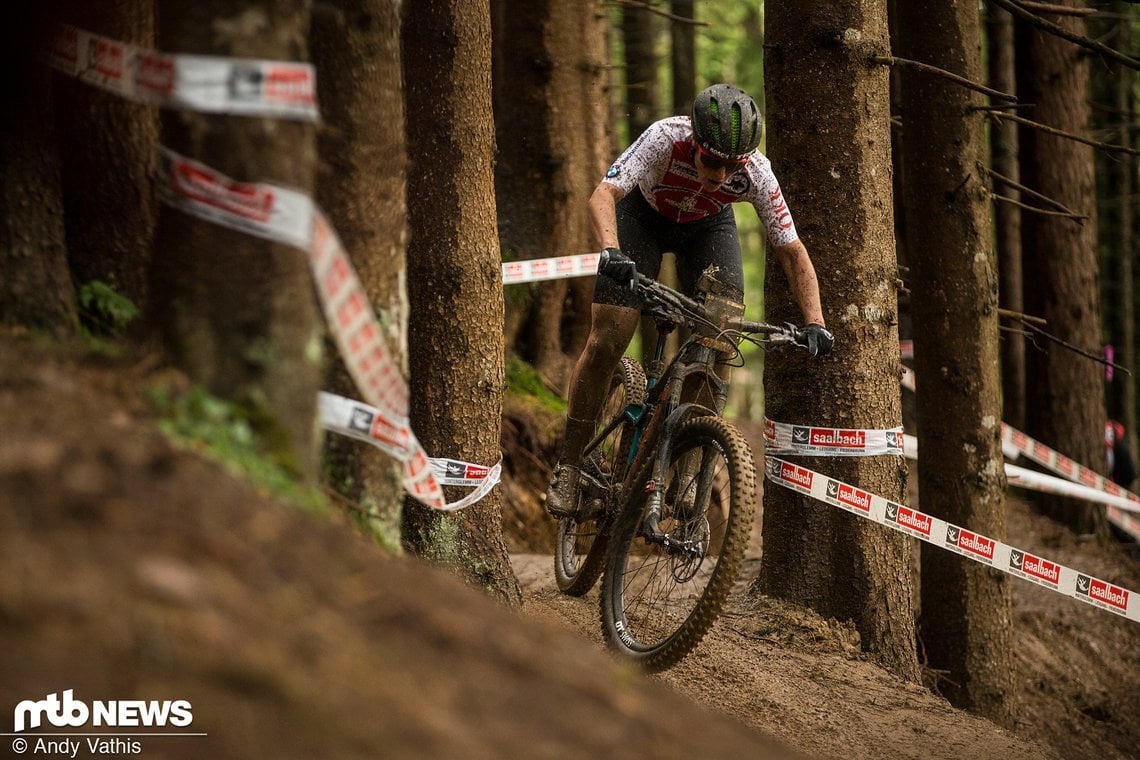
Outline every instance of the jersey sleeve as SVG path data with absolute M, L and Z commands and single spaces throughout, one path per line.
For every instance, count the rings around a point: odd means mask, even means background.
M 753 175 L 755 194 L 751 201 L 766 230 L 770 246 L 781 247 L 797 240 L 798 236 L 793 219 L 779 184 L 771 168 L 770 163 L 765 160 L 761 165 L 755 167 Z
M 602 181 L 617 187 L 627 194 L 645 177 L 649 174 L 652 168 L 668 160 L 672 150 L 672 142 L 662 122 L 656 122 L 646 129 L 639 138 L 622 153 L 607 171 Z

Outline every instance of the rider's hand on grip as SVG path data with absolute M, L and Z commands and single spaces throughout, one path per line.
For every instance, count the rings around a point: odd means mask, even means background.
M 821 356 L 829 354 L 832 350 L 834 345 L 834 336 L 822 325 L 812 323 L 802 328 L 796 342 L 806 347 L 812 356 Z
M 610 278 L 624 287 L 632 288 L 637 272 L 635 263 L 627 257 L 617 248 L 606 248 L 600 253 L 598 273 Z

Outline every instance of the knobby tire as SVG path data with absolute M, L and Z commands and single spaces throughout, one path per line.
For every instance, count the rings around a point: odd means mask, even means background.
M 640 532 L 649 505 L 644 489 L 652 473 L 653 457 L 649 456 L 631 491 L 631 497 L 618 515 L 612 531 L 601 592 L 601 619 L 604 639 L 610 647 L 649 670 L 660 671 L 673 666 L 697 646 L 717 618 L 739 573 L 756 505 L 756 475 L 753 455 L 744 436 L 724 419 L 707 415 L 686 421 L 674 432 L 667 481 L 663 489 L 662 530 L 698 546 L 707 541 L 704 551 L 680 552 L 647 540 Z M 714 484 L 714 493 L 703 508 L 686 507 L 677 496 L 679 479 L 689 478 L 685 455 L 699 450 L 718 471 L 704 475 Z M 718 515 L 727 511 L 722 522 Z
M 588 504 L 580 519 L 564 518 L 558 520 L 554 560 L 556 585 L 565 595 L 582 596 L 594 586 L 603 571 L 610 530 L 617 507 L 615 494 L 626 475 L 634 428 L 628 421 L 619 426 L 584 459 L 582 470 L 604 484 L 602 490 L 583 481 L 579 494 L 579 500 L 597 501 L 594 505 Z M 640 364 L 630 357 L 623 357 L 611 380 L 609 393 L 598 418 L 600 426 L 606 424 L 629 405 L 643 402 L 646 394 L 646 376 Z

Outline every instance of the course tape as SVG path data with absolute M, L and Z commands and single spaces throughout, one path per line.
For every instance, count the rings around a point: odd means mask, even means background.
M 1140 504 L 1140 497 L 1099 474 L 1078 463 L 1023 433 L 1003 423 L 1002 428 L 1003 445 L 1070 481 L 1133 504 L 1131 508 L 1116 501 L 1110 502 L 1101 500 L 1106 506 L 1106 518 L 1114 525 L 1136 540 L 1140 541 L 1140 520 L 1127 513 L 1138 511 L 1136 507 Z
M 48 58 L 49 65 L 63 73 L 131 100 L 172 108 L 184 108 L 202 112 L 284 118 L 311 121 L 319 120 L 314 67 L 306 63 L 181 54 L 167 54 L 139 47 L 64 25 L 55 37 Z
M 851 485 L 776 457 L 767 457 L 765 463 L 766 480 L 841 509 L 1042 587 L 1140 623 L 1140 601 L 1135 592 L 945 521 Z
M 903 429 L 901 425 L 893 429 L 875 430 L 850 429 L 788 424 L 765 418 L 764 437 L 765 451 L 774 455 L 837 456 L 869 456 L 885 454 L 903 455 Z
M 308 195 L 295 189 L 264 183 L 240 182 L 165 147 L 160 147 L 158 190 L 161 201 L 187 214 L 258 237 L 306 250 L 317 292 L 329 327 L 352 378 L 374 407 L 360 407 L 347 418 L 347 431 L 370 415 L 368 439 L 403 463 L 403 482 L 407 491 L 421 503 L 446 512 L 460 509 L 480 499 L 497 483 L 502 463 L 486 469 L 460 461 L 429 458 L 408 425 L 408 389 L 398 368 L 392 360 L 369 301 L 335 231 Z M 158 53 L 63 25 L 48 56 L 51 65 L 62 72 L 129 99 L 203 111 L 317 120 L 315 72 L 311 64 Z M 441 485 L 478 485 L 476 492 L 452 504 L 445 502 Z M 322 413 L 330 404 L 322 397 Z
M 576 277 L 596 274 L 600 253 L 588 253 L 576 255 L 509 262 L 502 264 L 502 273 L 504 285 L 509 284 L 524 283 Z
M 1022 455 L 1070 481 L 1114 498 L 1110 500 L 1102 498 L 1090 499 L 1086 490 L 1085 496 L 1077 496 L 1075 492 L 1062 494 L 1106 504 L 1106 517 L 1110 522 L 1135 540 L 1140 541 L 1140 520 L 1130 514 L 1127 506 L 1116 499 L 1140 503 L 1140 497 L 1114 483 L 1109 479 L 1083 466 L 1007 424 L 1002 423 L 1001 430 L 1003 453 L 1007 458 L 1014 459 Z M 1007 465 L 1007 476 L 1014 485 L 1035 490 L 1045 490 L 1052 487 L 1051 492 L 1060 494 L 1059 486 L 1031 475 L 1011 476 Z M 916 388 L 914 371 L 904 367 L 901 381 L 902 387 L 913 392 Z
M 191 215 L 265 239 L 307 250 L 316 288 L 328 325 L 352 378 L 373 406 L 360 411 L 361 418 L 372 414 L 369 442 L 383 442 L 404 465 L 404 485 L 412 496 L 428 506 L 445 511 L 453 511 L 474 502 L 469 497 L 451 504 L 446 503 L 435 469 L 408 424 L 408 389 L 389 353 L 369 300 L 334 230 L 309 197 L 300 191 L 271 184 L 238 182 L 198 162 L 162 148 L 158 188 L 163 201 Z
M 1126 512 L 1140 512 L 1140 503 L 1124 497 L 1111 495 L 1100 490 L 1066 479 L 1056 477 L 1005 462 L 1004 468 L 1009 484 L 1020 488 L 1057 494 L 1080 499 L 1091 502 L 1114 506 Z M 904 439 L 905 455 L 908 459 L 917 460 L 918 456 L 917 438 L 905 434 Z M 1137 519 L 1124 514 L 1124 517 L 1136 523 Z
M 322 423 L 325 429 L 372 445 L 389 455 L 403 462 L 418 454 L 411 445 L 414 439 L 408 426 L 393 427 L 389 418 L 375 407 L 334 394 L 321 392 L 319 396 L 319 407 Z M 490 467 L 444 458 L 429 458 L 428 463 L 438 482 L 444 486 L 472 487 L 476 489 L 458 501 L 447 504 L 444 511 L 459 510 L 482 499 L 501 480 L 502 460 Z

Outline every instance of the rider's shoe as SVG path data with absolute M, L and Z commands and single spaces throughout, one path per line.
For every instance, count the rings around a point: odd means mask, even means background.
M 555 519 L 571 518 L 576 516 L 578 505 L 580 471 L 578 467 L 559 463 L 555 468 L 546 499 L 546 509 Z

